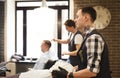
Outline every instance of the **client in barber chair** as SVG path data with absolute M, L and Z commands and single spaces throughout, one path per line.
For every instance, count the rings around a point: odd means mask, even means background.
M 37 61 L 33 68 L 32 69 L 38 70 L 39 69 L 43 69 L 44 64 L 49 60 L 57 60 L 58 59 L 57 54 L 56 56 L 52 50 L 50 50 L 51 46 L 52 46 L 50 41 L 48 40 L 43 40 L 43 41 L 41 45 L 41 53 L 42 53 L 40 57 Z M 31 69 L 30 67 L 29 69 Z
M 35 64 L 33 68 L 29 68 L 29 70 L 33 71 L 35 70 L 38 71 L 36 70 L 46 69 L 50 68 L 56 61 L 54 60 L 58 60 L 58 58 L 50 48 L 52 47 L 50 46 L 52 46 L 50 41 L 48 40 L 43 40 L 41 46 L 40 45 L 41 51 L 42 55 L 41 53 L 40 57 Z M 7 78 L 15 78 L 19 77 L 19 74 L 17 74 L 15 75 Z M 50 61 L 47 60 L 52 60 Z M 46 64 L 46 65 L 45 66 L 45 64 Z M 28 72 L 29 72 L 29 71 L 28 70 Z M 26 73 L 26 72 L 25 71 L 25 73 Z

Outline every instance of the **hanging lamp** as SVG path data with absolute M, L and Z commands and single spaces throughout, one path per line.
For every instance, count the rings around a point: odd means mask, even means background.
M 38 12 L 38 15 L 41 11 L 45 13 L 47 12 L 47 13 L 52 10 L 54 9 L 48 8 L 46 0 L 42 0 L 42 4 L 40 8 L 36 8 L 35 11 Z
M 46 0 L 42 0 L 42 4 L 41 8 L 44 7 L 48 7 L 46 3 Z
M 36 19 L 39 19 L 35 21 L 37 22 L 38 20 L 38 24 L 41 20 L 43 24 L 45 21 L 46 23 L 46 19 L 51 18 L 53 17 L 50 17 L 54 14 L 55 16 L 55 10 L 48 7 L 47 4 L 46 0 L 42 0 L 42 2 L 40 3 L 42 3 L 41 7 L 34 9 L 34 15 Z

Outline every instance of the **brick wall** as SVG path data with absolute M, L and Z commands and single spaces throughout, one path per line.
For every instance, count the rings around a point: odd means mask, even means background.
M 110 65 L 112 72 L 112 78 L 120 78 L 120 0 L 74 0 L 74 9 L 75 13 L 73 14 L 76 14 L 77 10 L 81 7 L 87 6 L 91 5 L 90 6 L 100 5 L 105 7 L 109 9 L 111 13 L 111 21 L 109 25 L 109 26 L 102 30 L 99 30 L 104 36 L 108 44 L 109 50 L 110 54 L 109 52 L 110 61 Z
M 3 51 L 4 53 L 4 34 L 3 36 L 4 30 L 4 2 L 2 1 L 0 1 L 0 62 L 3 61 L 4 55 Z

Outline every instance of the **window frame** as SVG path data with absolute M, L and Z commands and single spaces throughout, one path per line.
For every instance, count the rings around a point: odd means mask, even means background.
M 24 43 L 23 48 L 23 56 L 27 56 L 26 47 L 26 41 L 27 43 L 26 38 L 26 30 L 27 22 L 26 24 L 27 19 L 26 21 L 27 17 L 26 19 L 26 10 L 31 10 L 39 7 L 41 6 L 37 6 L 33 7 L 35 6 L 29 7 L 17 7 L 17 2 L 28 2 L 26 1 L 16 1 L 15 4 L 16 5 L 15 10 L 15 19 L 17 19 L 17 10 L 23 10 L 23 15 L 24 13 L 23 18 L 23 26 L 24 24 L 23 28 L 24 26 L 23 30 L 23 34 L 24 32 L 23 37 L 23 45 Z M 68 9 L 68 19 L 69 17 L 69 2 L 70 4 L 69 0 L 46 0 L 49 1 L 68 1 L 68 6 L 63 6 L 65 5 L 59 6 L 48 6 L 48 7 L 53 9 L 58 10 L 58 15 L 57 20 L 58 18 L 57 24 L 57 28 L 58 26 L 57 31 L 57 38 L 59 39 L 63 38 L 61 37 L 62 35 L 62 18 L 61 13 L 62 15 L 62 9 Z M 17 22 L 16 24 L 17 20 L 15 20 L 15 52 L 17 52 Z M 57 43 L 58 54 L 58 58 L 61 59 L 61 52 L 62 48 L 61 44 Z M 31 2 L 35 2 L 36 1 L 41 2 L 37 0 L 33 1 L 28 1 Z

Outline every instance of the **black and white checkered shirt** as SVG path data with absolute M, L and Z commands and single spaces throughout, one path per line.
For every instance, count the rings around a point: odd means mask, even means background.
M 87 58 L 88 62 L 87 65 L 87 69 L 88 69 L 92 72 L 98 73 L 100 69 L 101 53 L 102 54 L 104 47 L 104 42 L 101 36 L 97 34 L 92 34 L 94 35 L 89 36 L 87 39 L 85 44 L 87 48 Z M 93 29 L 94 31 L 94 28 L 90 28 L 87 32 L 88 35 Z

